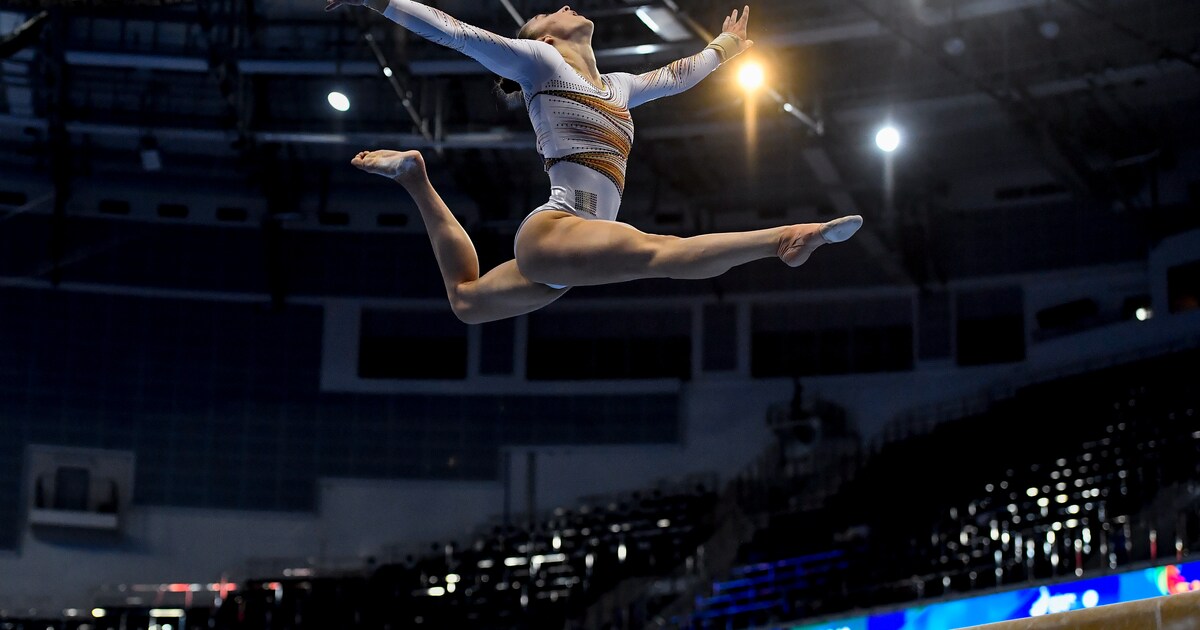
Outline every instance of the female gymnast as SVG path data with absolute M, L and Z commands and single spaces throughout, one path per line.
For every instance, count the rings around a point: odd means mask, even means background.
M 803 224 L 745 232 L 709 234 L 686 238 L 647 234 L 617 220 L 634 133 L 630 110 L 646 102 L 685 91 L 754 43 L 747 38 L 749 7 L 726 18 L 721 34 L 700 53 L 644 74 L 599 73 L 592 45 L 593 23 L 569 7 L 530 18 L 514 40 L 463 23 L 440 11 L 411 0 L 327 0 L 326 10 L 365 5 L 419 35 L 472 57 L 491 71 L 520 86 L 551 183 L 550 199 L 527 216 L 514 237 L 515 258 L 480 276 L 478 256 L 470 239 L 430 183 L 422 155 L 415 151 L 363 151 L 350 162 L 362 170 L 393 179 L 407 190 L 418 206 L 429 235 L 453 311 L 464 323 L 477 324 L 526 314 L 554 302 L 573 286 L 599 285 L 648 278 L 701 279 L 718 276 L 738 265 L 775 255 L 793 268 L 804 263 L 818 246 L 848 240 L 862 224 L 861 216 L 847 216 L 825 224 Z

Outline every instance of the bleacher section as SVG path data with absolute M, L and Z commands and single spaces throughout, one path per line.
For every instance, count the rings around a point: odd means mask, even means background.
M 1134 562 L 1175 557 L 1200 542 L 1200 412 L 1200 392 L 1194 387 L 1200 353 L 1192 351 L 1024 388 L 982 415 L 945 423 L 928 433 L 885 446 L 822 509 L 769 513 L 768 522 L 741 551 L 743 564 L 698 601 L 693 617 L 678 622 L 701 628 L 735 628 L 905 602 L 1006 585 L 1112 569 Z
M 527 527 L 496 526 L 464 545 L 432 543 L 425 554 L 411 554 L 401 562 L 336 571 L 312 567 L 286 570 L 283 575 L 254 576 L 228 594 L 216 609 L 163 600 L 165 595 L 175 595 L 173 586 L 156 595 L 154 604 L 106 607 L 99 618 L 80 610 L 74 620 L 0 618 L 2 630 L 125 630 L 173 627 L 179 630 L 336 630 L 356 628 L 559 628 L 624 579 L 671 572 L 711 534 L 717 493 L 702 485 L 630 493 L 601 503 L 586 503 L 574 509 L 558 508 L 549 517 Z
M 425 551 L 350 570 L 315 567 L 250 576 L 216 608 L 195 609 L 178 627 L 229 630 L 432 627 L 513 628 L 654 627 L 747 629 L 882 607 L 894 610 L 972 592 L 1092 576 L 1127 567 L 1180 560 L 1200 543 L 1200 395 L 1194 384 L 1200 352 L 1193 350 L 1022 388 L 984 413 L 939 424 L 928 432 L 893 442 L 861 460 L 843 418 L 830 409 L 799 414 L 817 432 L 798 434 L 792 424 L 771 416 L 780 438 L 812 440 L 814 467 L 758 466 L 760 478 L 737 480 L 721 497 L 709 487 L 661 488 L 560 510 L 527 526 L 490 525 L 465 543 L 432 543 Z M 90 630 L 148 627 L 149 606 L 110 610 L 108 617 L 90 620 Z M 74 621 L 7 622 L 6 630 L 45 627 L 80 629 Z M 638 592 L 642 604 L 610 594 Z M 705 558 L 705 548 L 713 552 L 715 570 Z M 725 541 L 728 554 L 714 560 Z M 757 528 L 731 524 L 741 519 Z
M 828 588 L 831 577 L 849 569 L 850 565 L 842 551 L 834 550 L 801 557 L 740 566 L 733 569 L 729 580 L 714 583 L 711 596 L 702 598 L 697 604 L 700 611 L 693 619 L 697 625 L 704 626 L 713 620 L 736 617 L 744 614 L 761 615 L 766 614 L 773 617 L 788 618 L 795 616 L 797 611 L 790 595 L 802 591 L 820 591 Z

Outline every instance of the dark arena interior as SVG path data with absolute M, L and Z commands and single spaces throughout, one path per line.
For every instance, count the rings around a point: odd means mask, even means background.
M 1011 628 L 1200 628 L 1200 3 L 1194 0 L 754 0 L 746 38 L 722 20 L 743 6 L 714 0 L 0 0 L 0 630 L 935 630 L 1008 622 Z M 543 39 L 490 41 L 561 57 L 601 95 L 647 76 L 671 83 L 708 64 L 698 84 L 640 105 L 627 169 L 620 182 L 594 164 L 550 164 L 542 139 L 576 124 L 533 125 L 534 107 L 604 113 L 598 124 L 625 124 L 624 110 L 549 91 L 502 98 L 495 73 L 471 55 L 478 38 L 440 45 L 397 19 L 407 9 L 511 38 L 530 19 Z M 637 269 L 661 269 L 663 251 L 712 252 L 697 236 L 724 233 L 821 234 L 827 245 L 795 269 L 780 244 L 722 274 L 650 273 L 551 290 L 554 270 L 614 279 L 626 258 L 606 236 L 593 251 L 565 236 L 617 225 L 580 212 L 584 202 L 617 198 L 629 243 L 655 243 Z M 437 234 L 469 235 L 481 273 L 507 268 L 540 300 L 486 320 L 468 308 L 492 276 L 450 281 Z M 411 183 L 379 177 L 350 163 L 361 150 L 417 150 L 446 208 L 430 211 Z M 527 216 L 547 201 L 551 172 L 608 174 L 606 197 L 577 192 L 568 209 Z M 588 24 L 598 81 L 568 51 Z M 862 228 L 844 243 L 825 232 L 837 217 L 862 216 Z

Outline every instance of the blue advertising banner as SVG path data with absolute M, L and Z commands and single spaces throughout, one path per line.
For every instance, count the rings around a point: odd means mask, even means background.
M 1044 615 L 1192 591 L 1200 591 L 1200 561 L 1185 564 L 1164 566 L 1132 572 L 933 604 L 895 612 L 808 625 L 790 626 L 790 630 L 944 630 Z

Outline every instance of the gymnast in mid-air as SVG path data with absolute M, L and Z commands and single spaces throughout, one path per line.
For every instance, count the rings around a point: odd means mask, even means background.
M 463 23 L 441 11 L 410 0 L 327 0 L 326 10 L 365 5 L 416 34 L 470 56 L 522 92 L 551 184 L 550 199 L 525 217 L 515 236 L 514 258 L 481 276 L 477 254 L 470 238 L 431 185 L 421 154 L 415 151 L 363 151 L 350 162 L 362 170 L 393 179 L 407 190 L 418 206 L 431 241 L 453 311 L 464 323 L 477 324 L 526 314 L 554 302 L 571 287 L 599 285 L 649 278 L 702 279 L 718 276 L 737 265 L 775 256 L 791 267 L 801 266 L 820 245 L 848 240 L 863 223 L 857 214 L 821 224 L 801 224 L 751 231 L 700 235 L 688 238 L 649 234 L 616 220 L 624 190 L 626 165 L 635 134 L 630 110 L 641 104 L 690 89 L 721 65 L 754 45 L 747 35 L 749 6 L 726 17 L 721 34 L 699 53 L 645 74 L 599 73 L 592 44 L 594 24 L 568 6 L 530 19 L 513 40 Z

